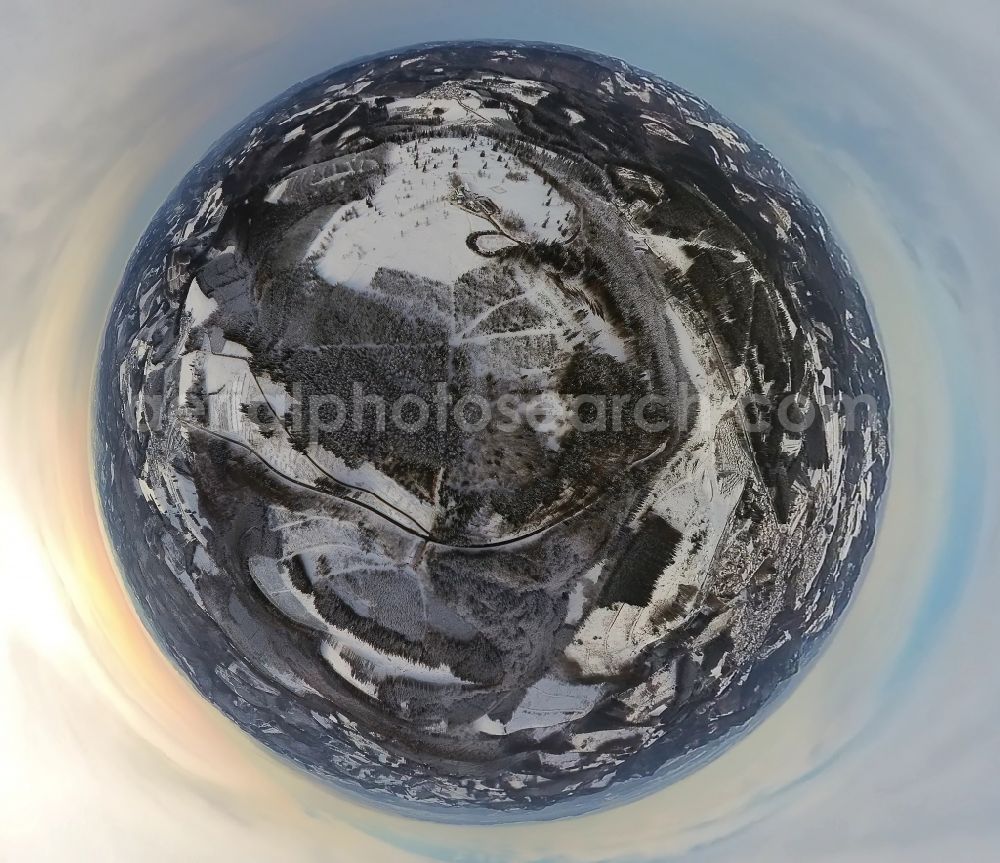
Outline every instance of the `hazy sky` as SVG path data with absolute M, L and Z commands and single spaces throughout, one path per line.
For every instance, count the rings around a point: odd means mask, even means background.
M 1000 465 L 991 441 L 997 425 L 1000 313 L 996 257 L 1000 227 L 1000 60 L 1000 7 L 992 0 L 826 0 L 701 0 L 697 2 L 399 2 L 257 2 L 6 0 L 0 36 L 0 390 L 5 408 L 0 444 L 0 859 L 146 861 L 587 861 L 636 860 L 961 863 L 996 860 L 1000 849 L 1000 676 L 994 664 Z M 445 829 L 386 816 L 341 799 L 273 759 L 203 702 L 157 652 L 134 617 L 107 554 L 93 499 L 89 455 L 90 389 L 97 341 L 124 259 L 160 201 L 216 137 L 272 96 L 299 80 L 362 54 L 425 40 L 468 37 L 540 39 L 600 50 L 660 74 L 703 96 L 772 150 L 828 216 L 865 284 L 886 352 L 894 401 L 892 478 L 876 552 L 857 599 L 821 660 L 771 718 L 723 757 L 690 778 L 634 805 L 569 822 Z

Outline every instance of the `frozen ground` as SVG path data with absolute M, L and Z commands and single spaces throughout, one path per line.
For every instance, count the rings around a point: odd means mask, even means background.
M 109 526 L 142 615 L 201 691 L 257 739 L 326 781 L 438 817 L 457 807 L 579 809 L 616 796 L 629 779 L 682 769 L 749 725 L 814 653 L 845 607 L 871 541 L 888 458 L 884 375 L 863 298 L 821 219 L 771 157 L 697 98 L 616 61 L 545 46 L 426 46 L 317 79 L 240 128 L 179 190 L 134 255 L 113 313 L 101 375 L 101 479 Z M 294 419 L 321 399 L 349 393 L 352 381 L 392 394 L 475 393 L 492 406 L 517 395 L 521 421 L 537 396 L 551 420 L 547 427 L 409 436 L 347 425 L 321 439 L 303 436 Z M 740 399 L 797 394 L 828 406 L 862 391 L 879 395 L 878 408 L 853 430 L 834 407 L 809 431 L 754 432 Z M 625 398 L 665 394 L 661 431 L 575 432 L 568 421 L 572 396 L 586 392 Z
M 368 203 L 348 203 L 335 213 L 309 249 L 309 254 L 318 257 L 317 270 L 327 281 L 361 290 L 367 288 L 379 267 L 392 268 L 449 284 L 465 273 L 484 265 L 483 258 L 467 247 L 466 238 L 474 231 L 498 231 L 514 241 L 523 239 L 553 241 L 561 239 L 561 230 L 570 225 L 576 208 L 557 193 L 534 170 L 509 153 L 494 150 L 488 139 L 455 137 L 389 147 L 384 163 L 385 174 Z

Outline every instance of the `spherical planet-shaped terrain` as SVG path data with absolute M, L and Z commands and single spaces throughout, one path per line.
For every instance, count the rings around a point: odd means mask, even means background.
M 379 56 L 335 70 L 287 91 L 219 141 L 160 209 L 129 262 L 106 331 L 96 394 L 97 473 L 107 526 L 136 606 L 156 639 L 206 698 L 263 745 L 337 787 L 428 818 L 564 814 L 620 801 L 693 769 L 749 728 L 815 654 L 848 603 L 870 548 L 886 473 L 888 396 L 881 356 L 863 295 L 823 218 L 769 153 L 698 98 L 620 61 L 553 45 L 446 42 Z

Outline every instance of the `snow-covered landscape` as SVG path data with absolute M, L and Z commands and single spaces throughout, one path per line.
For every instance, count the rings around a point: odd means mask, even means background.
M 699 99 L 617 61 L 550 47 L 469 43 L 392 54 L 305 84 L 241 127 L 178 191 L 140 246 L 113 312 L 101 393 L 127 447 L 104 479 L 121 555 L 137 560 L 131 589 L 156 634 L 205 695 L 261 742 L 323 779 L 411 811 L 474 805 L 515 812 L 572 800 L 612 800 L 616 788 L 682 769 L 746 728 L 816 651 L 846 605 L 870 544 L 888 458 L 884 375 L 863 297 L 819 216 L 769 154 Z M 853 426 L 841 404 L 868 392 L 877 406 Z

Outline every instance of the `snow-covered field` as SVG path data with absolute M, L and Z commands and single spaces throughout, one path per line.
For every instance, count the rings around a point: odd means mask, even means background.
M 309 249 L 309 254 L 318 256 L 317 271 L 326 281 L 358 289 L 366 289 L 381 266 L 448 283 L 485 263 L 484 258 L 466 246 L 466 236 L 475 231 L 496 231 L 499 227 L 512 238 L 557 241 L 575 213 L 575 207 L 556 192 L 537 172 L 514 156 L 502 150 L 495 152 L 489 139 L 454 137 L 390 146 L 385 156 L 385 177 L 372 196 L 370 206 L 363 202 L 345 205 L 336 212 Z M 500 213 L 491 219 L 485 214 L 495 208 L 476 203 L 486 198 Z M 514 228 L 519 218 L 524 227 Z

